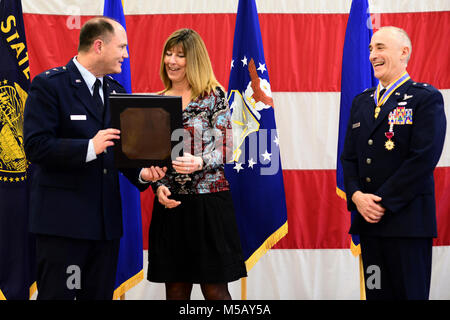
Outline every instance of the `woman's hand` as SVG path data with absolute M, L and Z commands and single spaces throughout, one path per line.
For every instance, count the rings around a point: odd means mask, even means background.
M 176 171 L 177 173 L 184 174 L 189 174 L 202 169 L 203 167 L 203 161 L 202 157 L 194 156 L 188 153 L 184 153 L 184 156 L 180 157 L 178 157 L 173 161 L 172 162 L 173 167 Z
M 156 193 L 158 200 L 161 204 L 165 206 L 166 209 L 170 209 L 176 207 L 181 204 L 181 203 L 182 202 L 167 198 L 171 195 L 170 191 L 166 186 L 162 185 L 157 188 Z

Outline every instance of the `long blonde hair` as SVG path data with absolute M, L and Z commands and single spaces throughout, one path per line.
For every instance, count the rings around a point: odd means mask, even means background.
M 162 52 L 160 68 L 160 77 L 165 87 L 164 92 L 172 88 L 172 83 L 168 76 L 166 70 L 164 60 L 166 52 L 177 46 L 181 46 L 181 47 L 186 58 L 186 76 L 191 88 L 191 100 L 193 100 L 200 96 L 205 94 L 208 95 L 217 87 L 223 88 L 217 80 L 214 74 L 209 56 L 205 45 L 199 34 L 195 30 L 183 28 L 172 33 L 166 41 Z

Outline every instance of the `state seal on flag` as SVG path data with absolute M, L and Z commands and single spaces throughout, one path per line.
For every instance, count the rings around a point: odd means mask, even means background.
M 26 99 L 28 95 L 26 91 L 22 89 L 18 83 L 9 84 L 7 79 L 0 82 L 0 182 L 17 182 L 26 180 L 26 172 L 28 165 L 25 155 L 23 143 L 23 113 Z

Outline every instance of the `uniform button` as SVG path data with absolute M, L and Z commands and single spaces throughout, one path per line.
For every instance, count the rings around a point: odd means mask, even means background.
M 367 164 L 371 164 L 372 160 L 371 158 L 367 158 L 366 161 Z
M 366 182 L 370 183 L 371 182 L 371 178 L 370 177 L 366 177 Z
M 105 174 L 107 174 L 107 169 L 105 167 L 103 170 L 104 175 Z
M 373 145 L 373 140 L 371 139 L 368 140 L 368 145 Z

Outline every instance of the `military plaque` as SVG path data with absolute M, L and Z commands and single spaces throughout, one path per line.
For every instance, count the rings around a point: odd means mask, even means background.
M 181 97 L 174 97 L 154 95 L 114 94 L 109 96 L 110 101 L 112 120 L 112 127 L 119 129 L 121 132 L 121 137 L 114 147 L 115 165 L 120 168 L 135 168 L 153 166 L 151 165 L 164 166 L 170 166 L 172 150 L 180 141 L 172 141 L 172 133 L 177 129 L 183 128 L 182 123 L 182 102 Z

